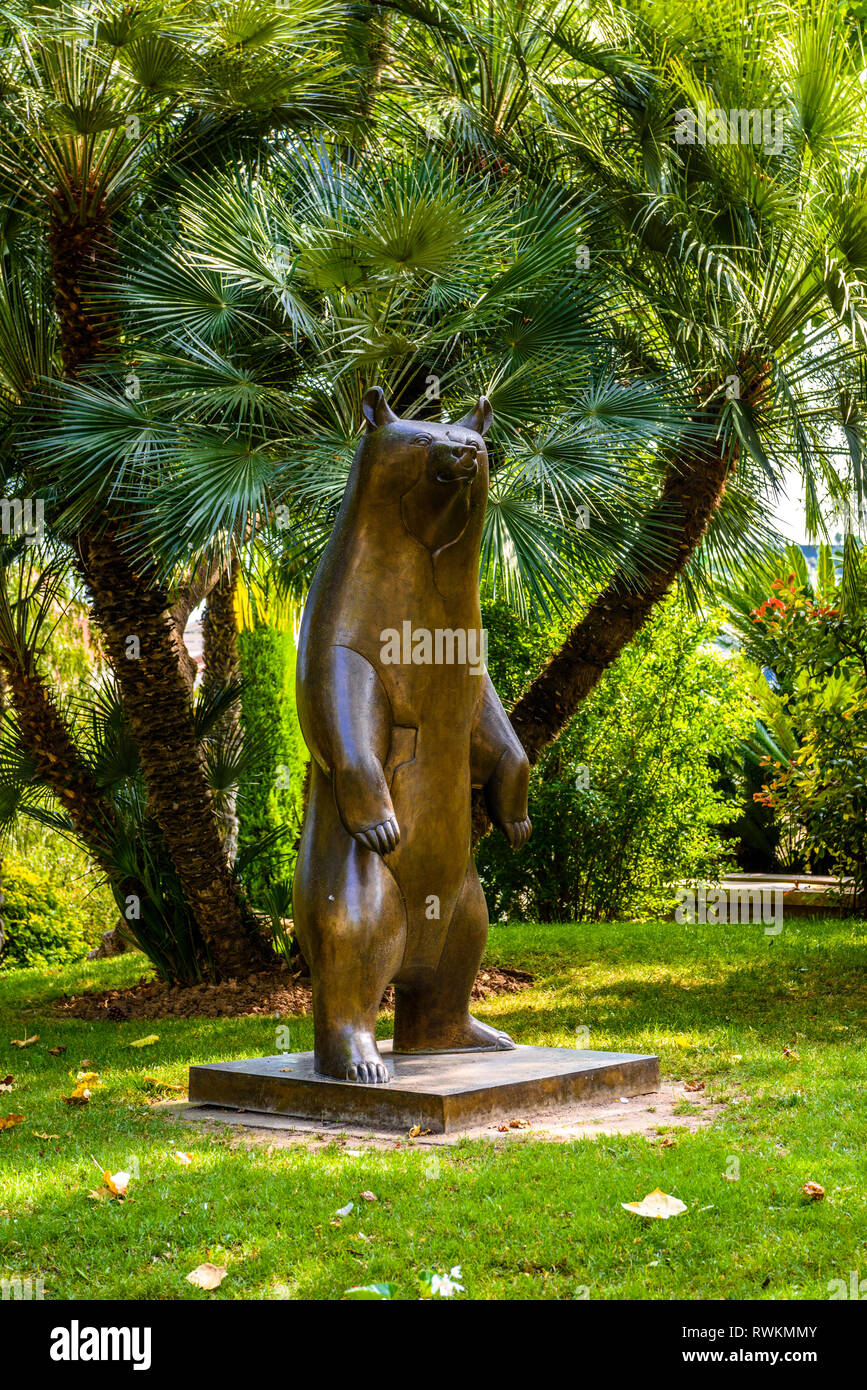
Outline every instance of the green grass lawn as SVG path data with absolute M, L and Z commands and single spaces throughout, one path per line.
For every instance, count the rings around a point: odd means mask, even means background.
M 349 1286 L 392 1281 L 399 1297 L 417 1297 L 417 1272 L 461 1264 L 466 1297 L 477 1299 L 778 1299 L 827 1298 L 830 1279 L 867 1278 L 867 927 L 865 923 L 793 921 L 775 938 L 758 926 L 649 924 L 497 926 L 491 932 L 488 960 L 533 971 L 533 988 L 477 1006 L 479 1015 L 509 1029 L 519 1042 L 658 1053 L 666 1080 L 704 1080 L 710 1097 L 728 1101 L 713 1124 L 666 1147 L 638 1135 L 546 1143 L 517 1135 L 507 1143 L 465 1142 L 433 1151 L 406 1139 L 353 1157 L 338 1142 L 317 1150 L 241 1142 L 232 1127 L 214 1133 L 173 1123 L 153 1103 L 158 1092 L 148 1077 L 184 1083 L 188 1063 L 278 1052 L 275 1018 L 101 1024 L 56 1020 L 46 1006 L 61 993 L 132 982 L 143 970 L 140 957 L 0 976 L 0 1078 L 12 1072 L 16 1089 L 0 1096 L 0 1115 L 23 1112 L 26 1121 L 0 1134 L 0 1277 L 43 1278 L 48 1299 L 340 1298 Z M 645 1221 L 622 1209 L 656 1187 L 683 1200 L 689 1211 L 669 1221 Z M 88 1194 L 101 1183 L 91 1156 L 112 1171 L 138 1166 L 127 1200 L 97 1202 Z M 63 1104 L 84 1059 L 104 1083 L 83 1109 Z M 204 1260 L 229 1268 L 215 1293 L 198 1292 L 184 1277 Z M 291 1019 L 291 1048 L 312 1047 L 311 1021 Z M 823 1185 L 827 1198 L 810 1203 L 800 1191 L 808 1180 Z M 155 1032 L 160 1041 L 139 1051 L 128 1043 Z M 23 1050 L 9 1042 L 37 1033 L 39 1042 Z M 175 1145 L 193 1155 L 189 1167 L 174 1159 Z M 341 1221 L 334 1212 L 352 1200 L 356 1209 Z

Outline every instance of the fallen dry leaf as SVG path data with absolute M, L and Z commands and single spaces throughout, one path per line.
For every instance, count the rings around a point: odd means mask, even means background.
M 181 1084 L 168 1082 L 152 1076 L 147 1076 L 143 1078 L 145 1083 L 157 1089 L 174 1093 L 186 1093 L 186 1087 Z
M 413 1138 L 425 1135 L 429 1135 L 432 1131 L 429 1129 L 424 1129 L 419 1125 L 415 1124 L 408 1133 L 408 1137 Z
M 79 1071 L 75 1078 L 77 1085 L 82 1086 L 94 1087 L 99 1085 L 99 1074 L 91 1071 Z
M 684 1090 L 688 1092 L 698 1092 L 704 1089 L 706 1084 L 704 1081 L 696 1081 L 694 1082 L 688 1082 L 684 1083 Z
M 44 1133 L 33 1131 L 32 1135 L 38 1139 L 43 1140 L 56 1140 L 60 1138 L 58 1134 Z
M 89 1191 L 87 1196 L 92 1200 L 102 1202 L 110 1199 L 109 1191 L 104 1186 L 103 1188 Z
M 192 1163 L 192 1156 L 188 1153 L 184 1151 L 178 1151 L 176 1150 L 174 1155 L 175 1159 L 186 1167 Z
M 59 1045 L 59 1046 L 49 1049 L 49 1055 L 55 1056 L 59 1056 L 63 1054 L 67 1051 L 67 1047 L 64 1045 Z
M 97 1064 L 89 1059 L 81 1059 L 79 1066 L 81 1069 L 85 1069 L 92 1068 Z
M 665 1134 L 659 1138 L 657 1142 L 660 1147 L 668 1148 L 677 1146 L 677 1140 L 672 1134 Z
M 101 1164 L 92 1155 L 92 1161 L 102 1176 L 103 1182 L 113 1197 L 125 1197 L 132 1176 L 130 1172 L 122 1171 L 113 1174 L 108 1170 L 103 1168 Z
M 86 1105 L 90 1098 L 90 1090 L 86 1088 L 76 1088 L 71 1095 L 62 1097 L 62 1099 L 67 1105 L 80 1107 Z
M 362 1191 L 360 1195 L 361 1199 L 367 1202 L 375 1202 L 379 1200 L 373 1192 L 366 1190 L 367 1191 Z
M 107 1170 L 102 1170 L 102 1174 L 105 1185 L 113 1196 L 125 1198 L 131 1177 L 131 1173 L 123 1170 L 113 1174 Z
M 808 1180 L 803 1186 L 802 1191 L 803 1195 L 814 1201 L 819 1201 L 825 1198 L 825 1189 L 819 1184 Z
M 159 1041 L 159 1035 L 148 1035 L 142 1038 L 130 1042 L 128 1046 L 132 1048 L 139 1048 L 152 1045 Z
M 530 1128 L 530 1124 L 529 1121 L 518 1119 L 513 1119 L 509 1121 L 509 1128 L 514 1129 Z
M 634 1214 L 653 1219 L 667 1219 L 676 1215 L 681 1214 L 687 1210 L 686 1204 L 676 1198 L 664 1193 L 656 1188 L 639 1203 L 621 1203 L 624 1209 Z
M 22 1122 L 26 1117 L 22 1114 L 11 1114 L 7 1116 L 0 1116 L 0 1131 L 13 1128 Z
M 10 1040 L 10 1045 L 21 1049 L 32 1045 L 39 1041 L 39 1034 L 20 1040 Z
M 207 1262 L 202 1264 L 186 1276 L 186 1281 L 205 1290 L 213 1290 L 219 1287 L 227 1273 L 227 1269 Z

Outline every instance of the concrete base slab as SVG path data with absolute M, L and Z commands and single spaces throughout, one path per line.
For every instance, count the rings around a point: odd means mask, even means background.
M 415 1125 L 436 1134 L 470 1129 L 491 1120 L 552 1110 L 602 1096 L 633 1096 L 655 1091 L 659 1084 L 659 1064 L 656 1056 L 523 1046 L 507 1052 L 458 1053 L 420 1056 L 393 1056 L 390 1041 L 378 1044 L 392 1079 L 385 1085 L 369 1085 L 323 1077 L 315 1072 L 312 1052 L 191 1066 L 188 1097 L 192 1104 L 297 1117 L 312 1122 L 341 1124 L 368 1129 L 407 1131 Z
M 424 1129 L 401 1132 L 353 1124 L 306 1120 L 290 1116 L 201 1105 L 189 1106 L 186 1101 L 161 1101 L 155 1107 L 167 1120 L 195 1125 L 207 1133 L 231 1129 L 235 1142 L 272 1150 L 299 1147 L 311 1152 L 337 1147 L 351 1160 L 371 1151 L 446 1148 L 469 1140 L 484 1140 L 499 1146 L 524 1141 L 566 1143 L 579 1139 L 635 1134 L 668 1147 L 677 1142 L 676 1135 L 695 1132 L 712 1124 L 725 1109 L 729 1099 L 717 1102 L 703 1093 L 687 1092 L 681 1083 L 661 1083 L 659 1090 L 631 1097 L 604 1094 L 550 1110 L 530 1111 L 518 1118 L 505 1113 L 488 1122 L 447 1133 L 432 1133 Z

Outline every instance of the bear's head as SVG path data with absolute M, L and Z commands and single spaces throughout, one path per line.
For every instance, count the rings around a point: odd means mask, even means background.
M 367 390 L 361 403 L 369 427 L 361 451 L 363 468 L 376 474 L 373 490 L 383 496 L 400 489 L 402 517 L 407 531 L 433 553 L 452 543 L 464 532 L 473 504 L 484 506 L 488 485 L 488 459 L 483 437 L 492 423 L 493 413 L 488 399 L 481 397 L 472 411 L 460 421 L 452 423 L 400 419 L 391 409 L 380 386 Z

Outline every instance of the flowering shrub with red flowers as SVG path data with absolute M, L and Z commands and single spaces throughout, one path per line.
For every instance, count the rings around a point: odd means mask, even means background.
M 766 781 L 754 798 L 802 831 L 807 868 L 818 858 L 827 859 L 839 877 L 852 880 L 857 910 L 867 910 L 867 560 L 863 549 L 852 546 L 848 555 L 845 585 L 840 564 L 825 546 L 822 572 L 815 585 L 801 570 L 778 575 L 771 583 L 769 595 L 749 612 L 755 633 L 752 655 L 758 654 L 768 680 L 763 701 L 765 714 L 776 706 L 778 729 L 786 724 L 794 737 L 787 753 L 765 754 Z
M 730 847 L 719 831 L 736 817 L 740 806 L 720 784 L 719 770 L 751 729 L 751 710 L 738 663 L 725 659 L 712 644 L 719 629 L 719 614 L 695 615 L 674 594 L 656 613 L 580 707 L 556 744 L 546 751 L 530 776 L 534 836 L 520 856 L 508 854 L 492 835 L 480 845 L 477 861 L 492 918 L 539 921 L 610 920 L 661 916 L 671 907 L 676 880 L 717 879 L 730 865 Z M 506 701 L 518 697 L 529 670 L 540 669 L 558 642 L 553 631 L 529 627 L 503 603 L 488 603 L 484 610 L 492 678 Z

